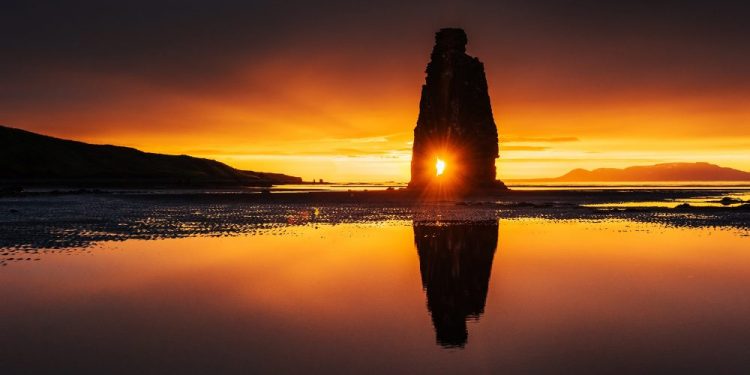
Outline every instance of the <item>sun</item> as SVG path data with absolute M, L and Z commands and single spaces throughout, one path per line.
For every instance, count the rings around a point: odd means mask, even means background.
M 446 165 L 445 161 L 444 161 L 439 158 L 437 158 L 435 166 L 436 170 L 436 175 L 439 176 L 443 175 Z

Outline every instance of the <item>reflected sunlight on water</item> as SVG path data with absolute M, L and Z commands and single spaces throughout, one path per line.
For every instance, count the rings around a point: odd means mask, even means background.
M 150 241 L 134 240 L 101 243 L 87 253 L 39 253 L 40 262 L 16 262 L 0 269 L 0 289 L 5 301 L 0 306 L 0 342 L 4 369 L 52 372 L 62 366 L 74 372 L 214 372 L 297 373 L 311 369 L 321 372 L 389 373 L 538 371 L 605 372 L 614 368 L 622 372 L 701 371 L 750 368 L 750 329 L 746 323 L 750 305 L 746 287 L 750 281 L 750 238 L 732 229 L 676 228 L 625 221 L 552 221 L 539 218 L 470 223 L 396 221 L 385 223 L 298 226 L 288 230 L 233 237 L 196 237 Z

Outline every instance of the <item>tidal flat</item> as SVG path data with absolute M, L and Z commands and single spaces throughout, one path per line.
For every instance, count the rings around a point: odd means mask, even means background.
M 0 316 L 2 373 L 284 373 L 561 373 L 717 373 L 750 371 L 750 324 L 750 299 L 746 290 L 750 277 L 750 211 L 746 189 L 713 189 L 558 191 L 524 191 L 458 200 L 425 201 L 399 192 L 250 193 L 243 191 L 146 191 L 25 194 L 0 198 Z

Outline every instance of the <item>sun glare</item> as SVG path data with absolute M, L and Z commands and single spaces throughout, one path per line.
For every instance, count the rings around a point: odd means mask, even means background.
M 442 160 L 438 158 L 435 165 L 436 169 L 436 175 L 438 176 L 443 175 L 446 165 L 445 161 Z

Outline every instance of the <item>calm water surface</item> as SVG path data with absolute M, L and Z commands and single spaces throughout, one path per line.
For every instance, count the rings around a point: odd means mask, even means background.
M 396 222 L 288 227 L 242 236 L 104 242 L 91 249 L 69 249 L 32 255 L 30 261 L 11 261 L 0 269 L 0 373 L 535 373 L 746 373 L 750 367 L 750 236 L 733 229 L 679 228 L 624 221 L 550 221 L 537 218 L 466 223 Z

